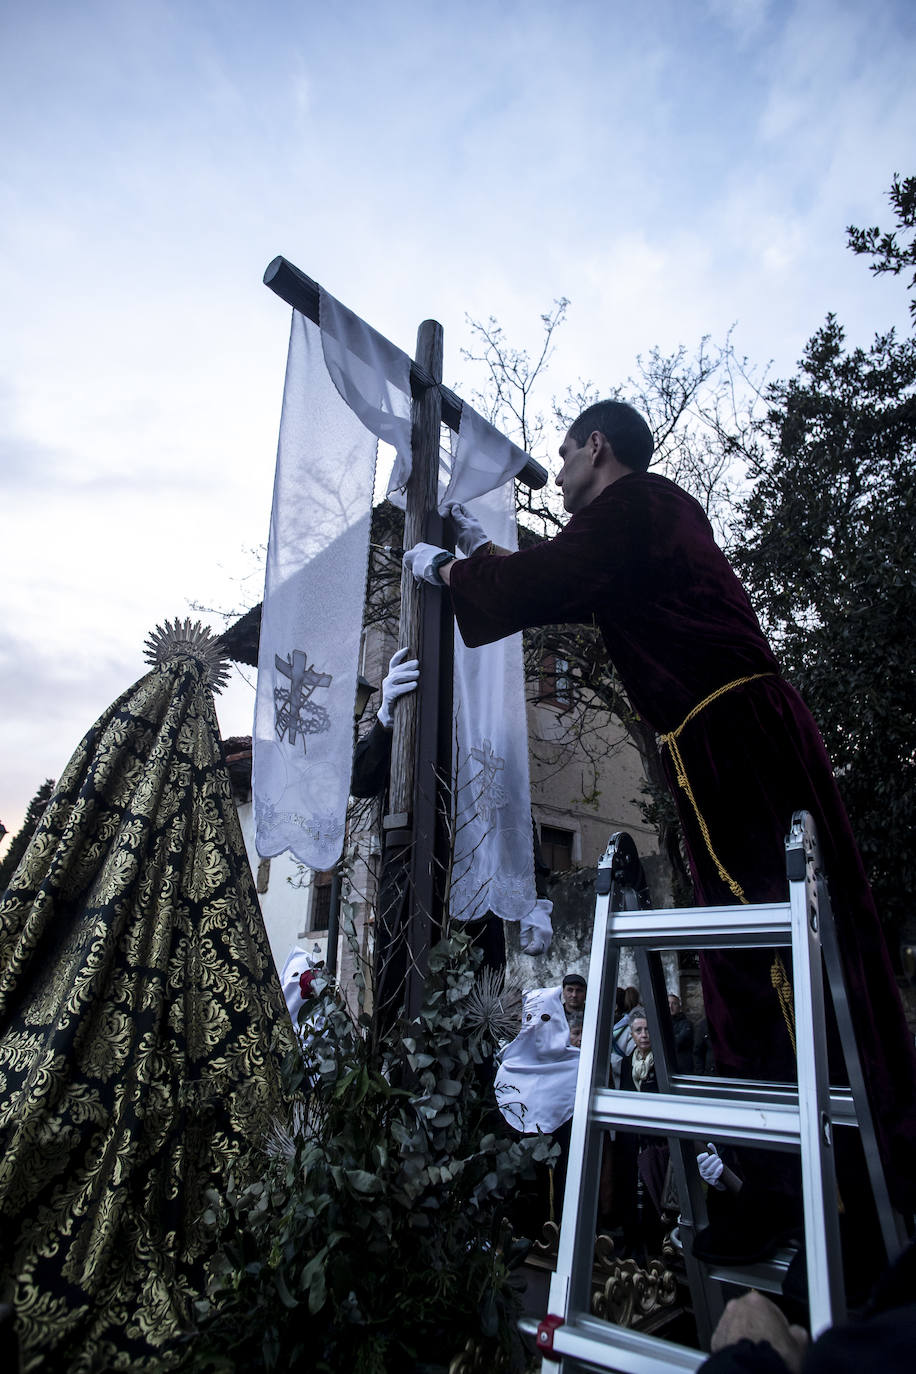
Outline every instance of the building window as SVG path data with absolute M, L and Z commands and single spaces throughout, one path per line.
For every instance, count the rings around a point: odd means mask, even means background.
M 540 830 L 540 843 L 542 856 L 545 863 L 554 873 L 567 871 L 573 867 L 573 850 L 574 832 L 541 824 Z
M 572 695 L 568 660 L 551 653 L 545 653 L 541 659 L 539 673 L 539 702 L 552 705 L 565 709 L 572 705 Z
M 312 895 L 309 919 L 309 931 L 320 931 L 328 929 L 331 905 L 332 885 L 334 875 L 333 871 L 315 872 L 312 884 Z

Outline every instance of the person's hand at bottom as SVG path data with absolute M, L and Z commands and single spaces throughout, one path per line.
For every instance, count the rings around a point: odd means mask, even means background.
M 755 1290 L 751 1290 L 740 1297 L 729 1301 L 713 1333 L 710 1350 L 715 1353 L 744 1339 L 754 1342 L 767 1341 L 780 1356 L 793 1374 L 799 1374 L 808 1344 L 808 1334 L 802 1327 L 789 1324 L 785 1316 L 774 1303 Z

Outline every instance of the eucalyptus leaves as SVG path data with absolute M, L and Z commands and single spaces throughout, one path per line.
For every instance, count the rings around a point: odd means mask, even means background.
M 474 954 L 465 935 L 457 934 L 431 951 L 424 1005 L 417 1020 L 389 1036 L 373 1051 L 369 1017 L 353 1018 L 328 982 L 315 978 L 307 1014 L 320 1031 L 308 1037 L 304 1059 L 291 1059 L 286 1066 L 287 1085 L 294 1105 L 290 1120 L 279 1128 L 254 1181 L 210 1197 L 206 1221 L 218 1234 L 219 1252 L 208 1299 L 201 1304 L 191 1367 L 215 1370 L 296 1369 L 370 1374 L 444 1368 L 469 1343 L 486 1352 L 488 1369 L 512 1369 L 520 1357 L 516 1328 L 519 1300 L 512 1272 L 527 1252 L 527 1243 L 514 1241 L 502 1216 L 519 1180 L 557 1152 L 546 1137 L 523 1138 L 505 1130 L 490 1093 L 488 1067 L 499 1028 L 499 998 L 484 999 L 496 1018 L 481 1014 L 481 998 L 474 988 Z

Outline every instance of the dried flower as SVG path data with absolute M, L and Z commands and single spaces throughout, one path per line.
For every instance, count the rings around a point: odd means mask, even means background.
M 514 981 L 506 983 L 503 971 L 488 967 L 480 971 L 472 989 L 464 1003 L 464 1013 L 466 1024 L 470 1030 L 481 1033 L 494 1042 L 511 1040 L 517 1032 L 520 1022 L 522 995 L 521 985 Z

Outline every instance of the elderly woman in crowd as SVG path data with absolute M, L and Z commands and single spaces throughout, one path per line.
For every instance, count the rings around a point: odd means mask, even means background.
M 648 1256 L 660 1254 L 664 1229 L 662 1218 L 669 1162 L 667 1145 L 631 1132 L 617 1131 L 613 1152 L 614 1209 L 616 1222 L 623 1233 L 622 1242 L 624 1251 L 642 1263 Z M 645 1009 L 638 1005 L 629 1012 L 628 1027 L 634 1043 L 632 1053 L 622 1059 L 620 1089 L 626 1091 L 659 1092 Z
M 620 1086 L 622 1090 L 632 1090 L 657 1092 L 658 1088 L 645 1008 L 638 1004 L 628 1015 L 628 1025 L 633 1042 L 633 1051 L 622 1060 Z

